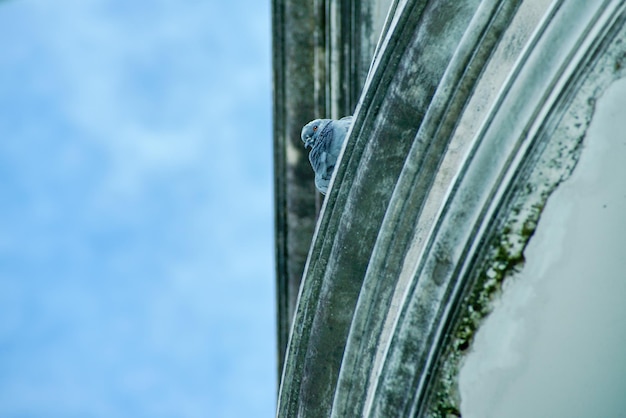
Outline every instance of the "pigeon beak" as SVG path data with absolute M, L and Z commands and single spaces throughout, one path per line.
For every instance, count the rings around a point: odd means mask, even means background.
M 313 139 L 309 136 L 307 136 L 304 142 L 305 149 L 312 147 Z

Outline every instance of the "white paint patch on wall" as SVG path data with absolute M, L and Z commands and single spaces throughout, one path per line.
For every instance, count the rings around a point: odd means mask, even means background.
M 525 251 L 526 265 L 521 274 L 507 284 L 493 311 L 476 335 L 472 350 L 460 372 L 461 411 L 464 418 L 551 418 L 626 417 L 626 244 L 626 79 L 612 84 L 600 99 L 586 138 L 580 160 L 571 177 L 558 188 L 549 199 L 534 235 Z

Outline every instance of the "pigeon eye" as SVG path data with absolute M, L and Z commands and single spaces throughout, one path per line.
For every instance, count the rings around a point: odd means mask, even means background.
M 313 126 L 313 130 L 314 132 L 319 128 L 317 126 Z

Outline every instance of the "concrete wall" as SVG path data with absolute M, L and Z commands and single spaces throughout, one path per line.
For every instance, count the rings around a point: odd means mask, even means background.
M 469 0 L 465 1 L 392 1 L 356 107 L 355 120 L 329 192 L 322 206 L 310 247 L 285 358 L 277 415 L 286 417 L 305 416 L 419 416 L 450 417 L 484 412 L 468 399 L 492 398 L 459 387 L 459 374 L 464 363 L 469 367 L 464 382 L 473 380 L 468 353 L 480 353 L 473 343 L 509 282 L 523 281 L 526 268 L 531 266 L 529 246 L 554 192 L 561 189 L 581 158 L 599 98 L 625 74 L 626 62 L 624 1 Z M 539 264 L 555 262 L 560 253 L 546 250 L 532 256 Z M 340 93 L 333 93 L 331 76 L 331 114 L 341 107 Z M 599 246 L 613 242 L 605 237 L 596 237 Z

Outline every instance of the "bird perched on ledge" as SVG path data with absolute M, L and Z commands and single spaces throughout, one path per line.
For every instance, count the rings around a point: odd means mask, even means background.
M 310 122 L 303 127 L 301 134 L 301 138 L 304 143 L 305 149 L 311 147 L 309 158 L 310 162 L 315 173 L 315 184 L 317 188 L 322 194 L 326 194 L 331 177 L 344 141 L 352 122 L 352 116 L 347 116 L 339 120 L 329 119 L 317 119 Z

